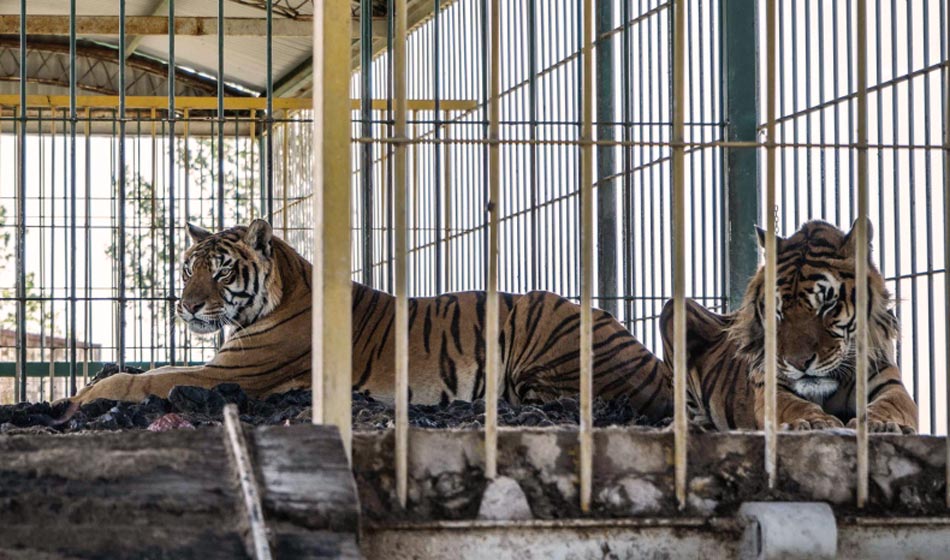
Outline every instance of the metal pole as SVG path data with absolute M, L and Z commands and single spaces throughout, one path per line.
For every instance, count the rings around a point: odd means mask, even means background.
M 119 117 L 118 174 L 117 178 L 118 192 L 118 254 L 119 260 L 117 280 L 118 300 L 118 311 L 116 351 L 119 370 L 123 372 L 125 364 L 126 291 L 125 265 L 126 255 L 126 233 L 125 229 L 126 215 L 126 67 L 126 35 L 125 24 L 126 0 L 119 0 L 119 43 L 118 47 L 119 83 Z
M 581 141 L 580 227 L 581 234 L 580 285 L 580 424 L 579 428 L 580 448 L 580 503 L 583 513 L 590 510 L 592 489 L 593 421 L 592 415 L 593 371 L 593 329 L 592 304 L 594 257 L 594 207 L 593 194 L 594 168 L 593 131 L 594 73 L 593 51 L 594 39 L 594 19 L 593 0 L 584 0 L 582 21 L 583 29 L 582 104 Z
M 597 146 L 597 247 L 599 308 L 618 316 L 617 217 L 616 175 L 616 148 L 612 146 Z M 608 35 L 614 30 L 614 0 L 597 0 L 596 36 L 597 40 L 596 88 L 597 104 L 597 139 L 611 141 L 616 138 L 614 127 L 615 113 L 614 69 L 615 63 L 613 37 Z
M 765 389 L 764 400 L 765 465 L 769 488 L 775 488 L 777 476 L 777 416 L 776 412 L 777 384 L 777 303 L 775 295 L 777 279 L 776 229 L 776 215 L 775 196 L 777 155 L 775 146 L 776 102 L 776 28 L 776 0 L 769 0 L 766 5 L 766 106 L 767 165 L 766 186 L 766 208 L 765 217 L 767 228 L 765 251 L 766 262 L 764 283 L 765 303 L 764 385 Z
M 177 247 L 176 242 L 177 221 L 176 208 L 176 133 L 175 129 L 177 122 L 175 104 L 176 95 L 175 82 L 175 35 L 174 31 L 175 15 L 174 0 L 168 0 L 168 22 L 169 26 L 168 49 L 168 67 L 167 76 L 168 98 L 167 118 L 169 125 L 168 160 L 168 188 L 169 210 L 168 236 L 170 249 L 168 253 L 169 259 L 168 267 L 167 302 L 169 329 L 169 364 L 176 364 L 177 332 L 175 314 L 175 288 Z
M 395 413 L 396 435 L 395 446 L 397 495 L 400 505 L 405 506 L 407 502 L 408 484 L 408 354 L 407 246 L 408 242 L 406 215 L 407 211 L 407 118 L 407 67 L 406 54 L 407 32 L 407 0 L 396 0 L 393 47 L 392 51 L 395 124 L 393 130 L 393 137 L 397 142 L 394 147 L 394 204 L 395 246 L 394 279 L 396 301 L 395 318 Z
M 440 10 L 441 0 L 433 0 L 433 18 L 432 22 L 433 30 L 432 59 L 432 81 L 434 105 L 433 120 L 433 136 L 436 141 L 432 147 L 433 175 L 432 175 L 434 214 L 434 290 L 434 294 L 440 294 L 443 290 L 442 280 L 444 271 L 442 250 L 442 186 L 441 155 L 439 143 L 442 134 L 441 111 L 441 92 L 440 43 L 441 29 Z
M 501 90 L 500 63 L 500 0 L 490 0 L 490 43 L 489 47 L 490 61 L 490 83 L 488 139 L 490 143 L 488 163 L 489 188 L 487 204 L 488 229 L 485 328 L 486 335 L 485 450 L 485 476 L 490 479 L 497 477 L 497 406 L 499 373 L 500 367 L 498 289 L 499 261 L 500 161 L 500 94 Z
M 868 324 L 868 244 L 867 230 L 868 210 L 868 146 L 867 61 L 867 9 L 866 0 L 857 0 L 856 20 L 857 32 L 856 60 L 857 92 L 857 219 L 855 236 L 856 316 L 855 336 L 856 340 L 856 383 L 857 453 L 857 507 L 864 507 L 868 494 L 868 438 L 867 415 L 867 380 L 869 365 L 867 328 Z
M 374 235 L 373 164 L 373 144 L 365 142 L 360 146 L 361 157 L 360 168 L 361 190 L 361 219 L 362 282 L 367 285 L 373 285 L 373 272 L 374 254 L 373 239 Z M 371 139 L 373 134 L 372 117 L 372 57 L 373 45 L 372 12 L 373 4 L 372 0 L 361 0 L 361 29 L 360 42 L 361 64 L 361 113 L 362 135 L 364 140 Z
M 950 263 L 950 65 L 945 64 L 942 69 L 943 85 L 943 130 L 944 150 L 943 155 L 944 163 L 943 184 L 944 212 L 944 263 Z M 944 284 L 945 347 L 950 349 L 950 272 L 945 265 Z M 947 414 L 946 435 L 945 439 L 946 451 L 946 481 L 945 486 L 947 507 L 950 507 L 950 414 Z M 941 41 L 941 56 L 946 61 L 948 54 L 948 39 L 946 35 L 950 24 L 950 14 L 947 7 L 945 3 L 941 5 L 940 13 L 944 32 Z M 950 409 L 950 383 L 946 383 L 946 407 Z M 950 356 L 945 355 L 945 370 L 950 361 Z
M 273 0 L 266 0 L 266 111 L 267 118 L 266 123 L 266 208 L 262 213 L 267 216 L 268 221 L 273 225 L 273 124 L 274 120 L 273 95 L 273 37 L 272 33 L 273 5 Z
M 217 138 L 217 225 L 220 231 L 225 228 L 224 219 L 224 186 L 225 182 L 224 167 L 224 83 L 225 79 L 224 68 L 224 0 L 218 0 L 217 19 L 218 23 L 217 36 L 217 106 L 216 110 Z M 223 340 L 218 340 L 220 345 Z
M 685 0 L 675 0 L 673 16 L 673 34 L 672 65 L 673 69 L 672 114 L 672 163 L 674 254 L 673 271 L 674 321 L 674 348 L 678 349 L 674 356 L 674 442 L 675 490 L 680 510 L 686 507 L 687 462 L 687 444 L 688 432 L 686 410 L 686 347 L 687 342 L 685 296 L 686 280 L 685 255 L 685 148 L 683 144 L 685 137 L 685 41 Z
M 77 277 L 76 268 L 78 251 L 76 233 L 77 218 L 76 199 L 76 125 L 77 121 L 76 100 L 76 0 L 70 0 L 69 11 L 69 44 L 70 52 L 69 91 L 70 103 L 69 107 L 70 129 L 69 171 L 70 191 L 69 199 L 70 203 L 69 214 L 70 218 L 69 241 L 71 266 L 69 268 L 69 295 L 70 299 L 69 314 L 69 350 L 70 354 L 69 387 L 66 393 L 71 396 L 77 392 L 77 331 L 76 308 Z
M 312 316 L 313 320 L 312 371 L 314 423 L 335 424 L 339 429 L 348 458 L 351 452 L 351 306 L 352 302 L 350 240 L 350 108 L 349 91 L 350 63 L 350 6 L 342 2 L 319 2 L 314 4 L 314 29 L 313 48 L 314 72 L 313 85 L 314 126 L 313 174 L 314 180 L 313 215 L 314 269 Z
M 726 141 L 757 141 L 758 69 L 756 49 L 750 48 L 756 41 L 758 3 L 735 0 L 723 0 L 720 9 L 721 26 L 720 45 L 722 70 L 720 77 L 722 95 L 721 109 L 725 124 L 723 133 Z M 729 310 L 736 310 L 741 304 L 747 284 L 755 273 L 758 265 L 758 248 L 753 227 L 760 220 L 759 169 L 756 150 L 745 148 L 724 148 L 722 179 L 727 209 L 726 218 L 727 253 L 725 261 Z
M 26 220 L 26 116 L 27 108 L 26 101 L 27 67 L 26 0 L 20 0 L 20 28 L 19 32 L 20 50 L 19 117 L 17 170 L 16 251 L 15 265 L 16 271 L 16 295 L 17 299 L 16 314 L 18 399 L 21 402 L 26 400 L 27 392 L 27 381 L 26 362 L 27 358 L 26 307 L 26 274 L 25 270 Z

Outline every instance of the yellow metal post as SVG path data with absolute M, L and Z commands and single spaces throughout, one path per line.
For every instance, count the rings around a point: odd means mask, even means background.
M 499 132 L 500 112 L 500 0 L 491 0 L 490 5 L 490 84 L 489 107 L 489 152 L 488 251 L 485 323 L 486 342 L 485 439 L 485 476 L 491 480 L 497 476 L 497 412 L 498 382 L 500 366 L 498 288 L 498 258 L 499 242 L 498 235 L 500 204 L 500 136 Z
M 674 346 L 675 350 L 673 367 L 674 379 L 674 442 L 675 490 L 679 507 L 683 509 L 686 505 L 687 459 L 687 440 L 688 436 L 686 408 L 686 346 L 687 342 L 685 300 L 685 145 L 685 121 L 684 117 L 685 105 L 685 0 L 676 0 L 674 18 L 673 71 L 673 99 L 672 162 L 674 237 L 673 285 L 674 305 Z
M 580 187 L 581 253 L 580 343 L 579 347 L 580 357 L 580 406 L 579 431 L 580 503 L 582 511 L 589 512 L 592 490 L 592 464 L 593 460 L 592 421 L 593 360 L 592 339 L 593 334 L 592 317 L 592 303 L 594 238 L 593 231 L 594 210 L 593 195 L 593 105 L 594 87 L 593 44 L 594 23 L 593 18 L 593 0 L 583 0 L 583 79 L 581 137 L 581 183 Z
M 407 262 L 407 144 L 407 104 L 406 100 L 407 86 L 406 50 L 407 32 L 407 0 L 395 0 L 395 24 L 393 46 L 394 135 L 397 142 L 394 147 L 394 216 L 395 236 L 394 285 L 396 298 L 395 329 L 395 367 L 396 373 L 395 414 L 396 434 L 395 447 L 397 496 L 402 507 L 406 506 L 408 491 L 408 309 L 407 287 L 408 281 Z
M 312 314 L 313 322 L 312 371 L 313 395 L 313 422 L 338 425 L 348 457 L 351 452 L 351 312 L 352 293 L 350 278 L 350 104 L 349 100 L 350 36 L 350 6 L 343 2 L 314 2 L 314 41 L 313 45 L 314 77 L 313 93 L 314 125 L 313 175 L 314 179 L 313 218 L 314 257 Z
M 868 473 L 867 380 L 869 365 L 867 328 L 868 322 L 868 246 L 867 227 L 868 205 L 868 132 L 867 75 L 867 9 L 866 0 L 858 0 L 856 14 L 856 32 L 857 118 L 857 219 L 855 236 L 856 286 L 855 302 L 856 314 L 855 336 L 856 340 L 856 384 L 857 452 L 857 507 L 864 507 L 868 496 Z

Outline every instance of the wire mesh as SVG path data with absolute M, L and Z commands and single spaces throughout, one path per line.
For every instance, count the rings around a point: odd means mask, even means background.
M 946 154 L 924 146 L 937 147 L 943 142 L 946 92 L 941 73 L 947 70 L 947 3 L 936 0 L 909 2 L 868 0 L 868 180 L 870 188 L 869 212 L 874 234 L 872 254 L 893 296 L 902 331 L 896 350 L 904 382 L 920 407 L 920 429 L 926 433 L 946 433 L 946 376 L 941 374 L 947 359 L 942 310 L 947 309 L 943 294 L 946 271 L 942 249 L 943 229 L 947 226 L 942 212 Z M 807 219 L 822 218 L 848 231 L 856 215 L 857 162 L 854 132 L 857 125 L 857 2 L 780 0 L 777 5 L 778 47 L 778 142 L 805 145 L 779 148 L 778 195 L 779 234 L 790 235 Z M 835 147 L 811 146 L 833 142 Z

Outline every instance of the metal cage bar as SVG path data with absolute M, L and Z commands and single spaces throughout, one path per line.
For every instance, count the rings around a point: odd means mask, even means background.
M 673 27 L 672 38 L 672 136 L 673 240 L 674 244 L 673 257 L 674 345 L 677 350 L 674 355 L 673 371 L 674 409 L 674 448 L 675 492 L 680 510 L 685 508 L 687 499 L 687 456 L 688 432 L 686 403 L 687 379 L 687 366 L 686 355 L 687 341 L 685 297 L 686 289 L 686 266 L 685 247 L 686 243 L 685 192 L 685 126 L 686 96 L 685 79 L 686 47 L 686 0 L 674 0 L 672 20 Z
M 126 120 L 126 0 L 119 0 L 119 36 L 118 59 L 119 63 L 118 138 L 118 175 L 117 179 L 118 201 L 118 223 L 117 242 L 118 248 L 117 301 L 118 307 L 116 316 L 117 330 L 116 344 L 117 350 L 117 363 L 120 371 L 124 371 L 125 361 L 126 337 L 126 280 L 125 271 L 126 249 Z
M 499 215 L 501 211 L 500 190 L 500 156 L 501 66 L 500 61 L 501 39 L 501 5 L 499 0 L 490 0 L 488 50 L 490 58 L 490 88 L 488 101 L 488 193 L 486 269 L 486 298 L 485 321 L 486 375 L 485 404 L 486 408 L 485 427 L 485 476 L 491 480 L 497 476 L 497 407 L 499 379 L 501 366 L 499 343 L 499 298 L 498 291 L 499 269 Z
M 869 370 L 868 343 L 868 264 L 869 260 L 868 217 L 868 109 L 867 92 L 868 88 L 867 67 L 867 0 L 857 0 L 856 24 L 857 136 L 857 219 L 855 231 L 855 304 L 856 324 L 855 328 L 856 352 L 855 385 L 857 432 L 857 507 L 865 507 L 868 495 L 868 446 L 867 387 Z
M 314 4 L 314 39 L 313 137 L 315 145 L 312 158 L 314 184 L 313 197 L 313 317 L 312 376 L 313 422 L 331 424 L 338 426 L 348 458 L 351 453 L 351 312 L 352 292 L 350 280 L 350 212 L 341 210 L 350 208 L 350 192 L 347 187 L 350 173 L 349 133 L 351 104 L 348 99 L 348 70 L 350 66 L 350 9 L 347 4 L 336 2 L 323 2 Z
M 593 0 L 584 0 L 581 22 L 583 26 L 582 67 L 582 96 L 581 130 L 579 139 L 581 168 L 580 181 L 580 239 L 581 243 L 580 276 L 580 373 L 579 458 L 581 511 L 590 511 L 592 489 L 593 467 L 593 415 L 592 411 L 593 391 L 593 329 L 592 300 L 594 285 L 594 220 L 595 206 L 593 197 L 594 177 L 594 130 L 593 126 L 594 114 L 594 23 Z
M 775 488 L 777 476 L 777 314 L 776 215 L 776 189 L 777 157 L 775 144 L 776 118 L 776 4 L 779 0 L 766 0 L 766 136 L 767 140 L 766 155 L 767 159 L 766 170 L 765 219 L 766 223 L 764 293 L 764 312 L 765 316 L 764 335 L 764 401 L 765 465 L 769 488 Z
M 394 168 L 393 172 L 394 264 L 394 282 L 396 301 L 394 338 L 395 354 L 395 445 L 397 497 L 401 506 L 406 507 L 408 491 L 408 404 L 409 398 L 408 367 L 408 299 L 407 294 L 408 282 L 407 253 L 408 237 L 406 219 L 408 206 L 407 193 L 408 170 L 407 165 L 408 146 L 407 111 L 407 79 L 406 56 L 407 30 L 407 0 L 394 0 L 395 15 L 392 52 L 393 62 L 393 85 L 394 99 L 393 110 L 395 122 L 392 132 L 395 143 L 393 153 Z

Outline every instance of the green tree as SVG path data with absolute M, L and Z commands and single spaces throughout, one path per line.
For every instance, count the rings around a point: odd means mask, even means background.
M 12 227 L 8 227 L 8 215 L 6 207 L 0 206 L 0 264 L 4 270 L 11 270 L 15 263 L 14 251 L 15 247 L 14 237 L 11 231 Z M 26 302 L 26 318 L 27 332 L 39 332 L 43 323 L 49 324 L 54 315 L 50 309 L 44 309 L 40 301 L 32 300 Z M 15 330 L 17 325 L 15 305 L 7 305 L 0 317 L 0 329 Z M 35 298 L 41 296 L 36 286 L 35 273 L 29 271 L 25 277 L 25 294 L 27 298 Z M 7 301 L 16 296 L 15 287 L 7 287 L 0 290 L 0 297 Z

